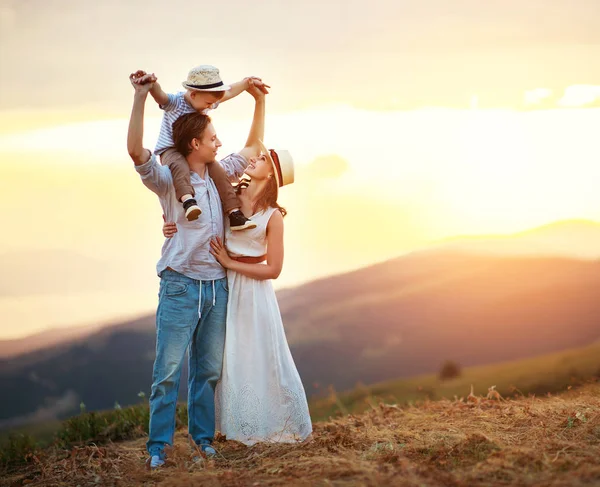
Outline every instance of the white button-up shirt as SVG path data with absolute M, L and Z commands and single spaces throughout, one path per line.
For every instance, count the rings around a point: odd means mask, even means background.
M 136 167 L 144 185 L 158 195 L 166 220 L 177 224 L 177 233 L 171 238 L 165 240 L 157 267 L 158 276 L 168 267 L 190 278 L 198 280 L 214 280 L 226 277 L 226 272 L 210 252 L 210 241 L 218 236 L 223 240 L 224 236 L 224 218 L 222 206 L 216 187 L 207 170 L 203 180 L 196 172 L 191 172 L 191 183 L 195 191 L 195 199 L 203 212 L 197 220 L 190 222 L 186 219 L 182 204 L 177 200 L 170 170 L 158 162 L 154 153 L 148 162 Z M 248 164 L 245 158 L 239 154 L 231 154 L 219 162 L 231 179 L 241 177 Z

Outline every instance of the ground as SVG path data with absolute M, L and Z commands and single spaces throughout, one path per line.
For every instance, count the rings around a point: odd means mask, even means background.
M 272 486 L 276 485 L 459 486 L 534 485 L 570 487 L 600 485 L 600 385 L 596 384 L 559 396 L 497 400 L 470 397 L 463 400 L 427 402 L 407 407 L 381 403 L 361 415 L 349 415 L 314 424 L 313 437 L 305 443 L 294 445 L 256 445 L 250 448 L 218 437 L 215 446 L 219 453 L 215 459 L 193 462 L 196 453 L 190 446 L 184 430 L 178 431 L 167 465 L 156 471 L 146 470 L 144 439 L 98 446 L 84 445 L 68 450 L 52 448 L 33 458 L 27 466 L 2 475 L 1 485 L 60 486 L 126 486 L 131 485 L 158 486 Z

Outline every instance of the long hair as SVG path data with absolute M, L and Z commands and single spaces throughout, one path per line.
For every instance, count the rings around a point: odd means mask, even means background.
M 273 177 L 268 180 L 265 188 L 257 200 L 252 209 L 253 215 L 259 211 L 263 211 L 271 207 L 275 208 L 281 212 L 284 217 L 287 215 L 287 210 L 278 204 L 277 200 L 278 192 L 277 178 Z M 236 194 L 240 194 L 241 190 L 248 187 L 250 180 L 248 177 L 243 177 L 236 187 Z
M 173 139 L 176 150 L 184 156 L 188 156 L 192 151 L 190 144 L 193 139 L 196 138 L 201 139 L 205 129 L 211 122 L 210 116 L 197 112 L 193 112 L 180 116 L 173 124 Z

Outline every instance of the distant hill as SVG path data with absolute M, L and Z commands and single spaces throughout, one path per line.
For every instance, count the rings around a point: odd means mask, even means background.
M 413 254 L 350 273 L 321 280 L 279 293 L 280 304 L 293 354 L 309 395 L 318 394 L 331 383 L 338 390 L 352 389 L 359 381 L 365 384 L 435 372 L 444 360 L 452 359 L 465 366 L 478 365 L 529 357 L 588 344 L 600 338 L 600 301 L 596 292 L 600 287 L 600 262 L 552 258 L 507 258 L 451 252 Z M 149 316 L 108 328 L 81 339 L 0 362 L 0 388 L 11 400 L 0 403 L 0 427 L 71 414 L 82 400 L 90 410 L 111 408 L 116 400 L 122 405 L 138 402 L 138 391 L 149 392 L 155 343 L 154 316 Z
M 591 259 L 600 259 L 600 224 L 589 220 L 566 220 L 553 223 L 519 233 L 507 235 L 467 236 L 454 237 L 431 246 L 434 251 L 447 250 L 457 250 L 465 252 L 509 256 L 560 256 L 572 258 Z
M 400 257 L 404 265 L 411 266 L 410 261 L 415 261 L 418 267 L 417 272 L 426 272 L 430 254 L 434 264 L 441 253 L 454 253 L 509 257 L 559 257 L 588 259 L 600 259 L 600 223 L 587 220 L 565 220 L 542 226 L 531 230 L 509 235 L 461 236 L 439 242 L 424 250 Z M 104 289 L 108 280 L 112 287 L 110 266 L 118 266 L 119 262 L 103 262 L 69 251 L 49 250 L 45 251 L 13 251 L 0 254 L 0 264 L 5 271 L 5 275 L 18 275 L 20 280 L 11 280 L 0 286 L 0 295 L 68 294 L 74 291 Z M 0 340 L 0 359 L 51 346 L 89 335 L 93 329 L 111 325 L 100 325 L 92 327 L 73 327 L 51 330 L 14 340 Z M 139 288 L 139 276 L 124 276 L 119 285 L 123 289 Z M 297 294 L 297 288 L 279 290 L 278 294 L 280 301 L 296 302 L 292 295 Z M 82 269 L 91 280 L 83 282 L 77 276 Z M 23 273 L 23 269 L 31 269 L 31 273 Z
M 440 380 L 438 374 L 421 375 L 405 379 L 388 381 L 370 385 L 361 385 L 352 390 L 342 393 L 333 393 L 329 391 L 328 395 L 311 401 L 310 408 L 313 419 L 323 420 L 333 415 L 363 412 L 381 401 L 403 405 L 427 399 L 431 400 L 465 398 L 473 385 L 475 395 L 486 396 L 489 387 L 493 385 L 503 398 L 534 394 L 538 396 L 563 392 L 570 388 L 600 380 L 600 340 L 588 346 L 509 362 L 471 367 L 463 369 L 458 377 L 447 380 Z

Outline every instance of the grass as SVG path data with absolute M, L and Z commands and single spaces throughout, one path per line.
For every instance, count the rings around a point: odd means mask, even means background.
M 222 486 L 280 485 L 453 486 L 538 485 L 574 487 L 600 484 L 600 384 L 593 384 L 556 396 L 539 398 L 533 397 L 502 400 L 488 400 L 484 398 L 429 401 L 416 405 L 400 407 L 393 404 L 377 403 L 361 414 L 347 415 L 315 424 L 312 438 L 301 444 L 259 444 L 249 448 L 219 436 L 215 443 L 218 457 L 194 462 L 193 455 L 198 453 L 190 446 L 185 430 L 179 429 L 164 468 L 154 471 L 145 469 L 145 437 L 114 443 L 108 439 L 104 445 L 92 443 L 74 444 L 68 448 L 56 446 L 36 453 L 23 466 L 0 472 L 0 485 L 59 486 L 73 485 Z
M 459 377 L 449 380 L 440 380 L 437 375 L 423 375 L 407 379 L 384 382 L 368 386 L 359 386 L 348 392 L 339 394 L 331 389 L 326 397 L 311 401 L 311 414 L 314 420 L 322 420 L 337 414 L 358 413 L 366 410 L 381 401 L 399 404 L 409 404 L 425 400 L 452 399 L 456 397 L 466 397 L 472 384 L 477 394 L 487 395 L 490 385 L 496 385 L 496 390 L 504 397 L 510 397 L 533 394 L 542 395 L 564 391 L 570 387 L 581 385 L 592 378 L 600 376 L 600 341 L 587 347 L 575 349 L 528 359 L 498 364 L 465 368 Z

